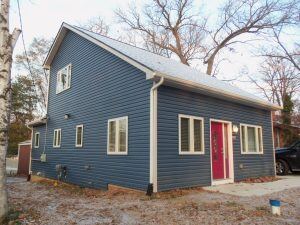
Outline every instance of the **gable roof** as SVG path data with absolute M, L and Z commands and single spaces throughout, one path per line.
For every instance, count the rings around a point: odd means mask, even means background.
M 68 30 L 72 31 L 110 52 L 146 73 L 148 79 L 156 80 L 160 77 L 164 77 L 164 85 L 167 85 L 191 91 L 205 94 L 211 96 L 260 108 L 271 110 L 276 110 L 281 109 L 281 107 L 266 101 L 241 89 L 219 80 L 216 78 L 203 73 L 193 68 L 169 58 L 164 57 L 148 51 L 113 39 L 108 37 L 97 34 L 82 28 L 63 23 L 58 33 L 52 46 L 44 63 L 44 68 L 49 68 L 55 55 L 58 50 L 61 43 Z

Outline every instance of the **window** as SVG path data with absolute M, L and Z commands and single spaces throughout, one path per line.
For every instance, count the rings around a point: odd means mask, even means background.
M 263 154 L 263 150 L 262 133 L 262 127 L 260 126 L 249 125 L 245 124 L 241 124 L 241 133 L 240 131 L 241 137 L 241 150 L 242 154 Z
M 108 139 L 107 149 L 107 153 L 110 154 L 127 154 L 128 150 L 128 117 L 123 117 L 119 118 L 113 119 L 108 120 L 108 136 L 107 141 Z
M 78 147 L 82 147 L 83 145 L 83 125 L 77 125 L 76 128 L 76 141 L 75 146 Z
M 59 71 L 58 70 L 57 76 L 57 80 L 56 93 L 59 93 L 70 88 L 71 82 L 71 64 L 69 64 L 69 65 L 65 67 Z
M 191 116 L 183 115 L 179 115 L 179 154 L 204 154 L 204 122 L 203 118 Z
M 34 144 L 34 148 L 39 148 L 39 143 L 40 139 L 39 141 L 40 137 L 40 134 L 41 133 L 37 132 L 35 134 Z
M 61 129 L 55 129 L 54 131 L 53 146 L 53 147 L 57 148 L 61 146 Z

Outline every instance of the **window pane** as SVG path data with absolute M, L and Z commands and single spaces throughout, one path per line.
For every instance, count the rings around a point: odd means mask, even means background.
M 35 138 L 35 146 L 39 146 L 39 133 L 36 133 Z
M 77 137 L 76 144 L 78 145 L 82 145 L 82 136 L 83 128 L 81 127 L 77 127 Z
M 56 146 L 57 144 L 57 132 L 55 129 L 54 134 L 53 145 Z
M 109 151 L 111 152 L 115 152 L 115 145 L 116 129 L 116 123 L 115 121 L 111 121 L 110 123 L 109 121 Z
M 60 146 L 61 142 L 61 131 L 59 130 L 57 131 L 58 135 L 57 133 L 58 140 L 57 141 L 57 145 Z
M 262 132 L 261 128 L 257 128 L 258 130 L 258 134 L 259 148 L 259 152 L 262 152 L 263 148 L 262 143 Z
M 68 71 L 67 67 L 61 70 L 61 78 L 62 88 L 63 90 L 67 88 L 68 76 Z
M 194 123 L 194 150 L 195 152 L 199 152 L 202 151 L 202 144 L 203 146 L 202 139 L 202 121 L 200 120 L 196 120 L 195 118 Z
M 241 134 L 242 136 L 242 152 L 246 152 L 246 136 L 245 131 L 246 127 L 244 126 L 242 126 Z
M 247 127 L 248 139 L 248 152 L 256 152 L 256 143 L 255 132 L 255 128 L 253 127 Z
M 187 118 L 181 118 L 181 151 L 184 152 L 188 152 L 189 150 L 189 119 Z
M 119 151 L 122 152 L 126 152 L 126 143 L 127 145 L 126 140 L 126 119 L 123 119 L 119 121 Z
M 71 65 L 68 66 L 67 75 L 67 88 L 71 87 L 70 86 L 71 80 Z

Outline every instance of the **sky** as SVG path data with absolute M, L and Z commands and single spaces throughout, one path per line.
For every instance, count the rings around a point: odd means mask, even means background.
M 26 46 L 29 45 L 34 37 L 54 38 L 62 22 L 66 22 L 73 25 L 78 25 L 83 24 L 93 17 L 101 16 L 108 24 L 117 23 L 114 14 L 114 10 L 118 8 L 126 8 L 130 0 L 19 0 L 22 15 L 23 33 Z M 241 70 L 246 68 L 249 72 L 253 74 L 257 73 L 257 69 L 261 59 L 257 57 L 253 57 L 249 51 L 244 51 L 230 52 L 226 56 L 229 60 L 221 64 L 219 79 L 231 79 L 239 76 Z M 17 0 L 11 0 L 10 19 L 10 26 L 11 30 L 15 27 L 20 28 L 20 24 L 17 4 Z M 216 8 L 223 0 L 210 0 L 207 4 L 205 10 L 211 12 L 211 16 L 215 16 Z M 249 92 L 259 95 L 258 89 L 246 82 L 233 82 L 233 84 L 242 88 L 247 88 L 248 92 Z M 14 53 L 14 55 L 19 54 L 23 52 L 23 47 L 21 37 L 17 43 Z M 203 72 L 205 72 L 205 68 L 202 65 L 202 61 L 193 66 L 195 66 Z M 195 7 L 200 7 L 199 1 L 195 0 Z M 137 5 L 141 4 L 143 0 L 135 0 Z M 16 69 L 13 69 L 13 73 L 17 73 Z

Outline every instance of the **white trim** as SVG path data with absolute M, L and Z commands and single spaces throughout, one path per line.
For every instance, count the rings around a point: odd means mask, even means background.
M 61 138 L 62 134 L 61 136 L 61 129 L 54 129 L 53 142 L 53 148 L 60 148 L 61 146 L 62 139 Z M 58 132 L 59 130 L 59 135 L 60 139 L 59 137 L 60 142 L 59 144 L 55 144 L 59 141 L 55 139 L 55 132 Z M 58 136 L 56 136 L 57 137 L 58 139 Z
M 279 110 L 283 108 L 282 107 L 268 102 L 267 101 L 241 96 L 232 92 L 229 92 L 225 90 L 219 89 L 200 83 L 195 82 L 188 80 L 183 79 L 176 77 L 161 73 L 156 71 L 156 76 L 164 77 L 166 81 L 166 85 L 182 88 L 182 87 L 186 87 L 187 90 L 193 92 L 199 92 L 203 94 L 219 98 L 228 100 L 229 99 L 234 102 L 238 102 L 244 104 L 252 106 L 259 108 L 273 110 Z M 151 79 L 155 79 L 152 75 Z
M 190 115 L 178 114 L 178 133 L 179 155 L 201 155 L 205 154 L 204 133 L 204 118 L 202 117 L 192 116 Z M 182 151 L 181 150 L 181 118 L 185 118 L 189 119 L 189 150 L 188 152 Z M 201 137 L 201 151 L 197 152 L 194 151 L 194 120 L 200 120 L 202 124 Z
M 246 155 L 260 155 L 264 154 L 263 141 L 263 137 L 262 135 L 263 131 L 262 126 L 249 124 L 241 123 L 240 124 L 240 146 L 241 154 Z M 248 131 L 247 127 L 250 127 L 255 128 L 256 150 L 258 151 L 254 152 L 249 152 L 248 150 Z M 246 148 L 244 153 L 243 151 L 243 144 L 242 129 L 243 125 L 245 128 L 245 135 L 247 138 L 245 138 L 245 142 Z M 261 131 L 260 133 L 261 145 L 261 151 L 258 150 L 260 150 L 259 141 L 258 133 L 258 129 L 262 130 Z
M 153 192 L 156 193 L 158 189 L 157 178 L 157 106 L 158 96 L 157 92 L 158 88 L 162 85 L 164 81 L 164 77 L 161 77 L 158 83 L 153 82 L 153 86 L 150 90 L 150 157 L 149 164 L 150 162 L 149 169 L 149 183 L 154 185 L 153 186 Z
M 232 128 L 232 123 L 233 122 L 224 120 L 216 119 L 210 119 L 209 127 L 210 139 L 209 138 L 210 144 L 209 142 L 210 148 L 210 156 L 211 176 L 211 185 L 217 185 L 221 184 L 234 183 L 234 168 L 233 147 Z M 227 130 L 228 134 L 228 152 L 229 170 L 229 178 L 227 178 L 220 180 L 214 180 L 213 177 L 212 155 L 211 136 L 211 123 L 214 122 L 222 123 L 222 126 L 225 122 L 227 124 L 228 128 Z M 224 163 L 224 170 L 226 170 L 225 166 L 227 166 Z
M 63 39 L 67 32 L 67 29 L 72 31 L 104 49 L 115 55 L 125 61 L 137 68 L 146 73 L 146 74 L 153 73 L 154 71 L 123 54 L 109 46 L 103 43 L 89 35 L 85 33 L 66 23 L 62 23 L 62 24 L 58 33 L 55 39 L 47 56 L 43 66 L 46 68 L 49 68 L 60 45 Z
M 50 80 L 51 72 L 51 68 L 49 68 L 51 67 L 47 68 L 49 74 L 48 77 L 48 85 L 47 96 L 46 111 L 46 115 L 48 115 L 49 100 L 50 85 Z M 46 73 L 45 70 L 44 72 Z M 45 67 L 44 69 L 46 69 Z
M 34 135 L 34 148 L 39 148 L 40 140 L 40 132 L 35 132 Z M 36 135 L 38 135 L 38 145 L 36 145 L 36 139 L 37 141 Z
M 84 131 L 83 124 L 79 125 L 76 125 L 76 132 L 75 143 L 75 147 L 83 147 L 83 133 Z M 77 143 L 78 133 L 78 128 L 82 128 L 81 137 L 81 144 L 79 144 Z
M 128 116 L 123 116 L 125 117 L 121 117 L 110 119 L 108 120 L 107 125 L 107 155 L 128 155 L 128 130 L 129 132 L 128 125 Z M 124 152 L 120 152 L 119 139 L 119 124 L 120 120 L 125 120 L 126 128 L 126 151 Z M 115 150 L 114 152 L 110 152 L 109 149 L 109 123 L 111 122 L 114 121 L 116 125 L 115 136 Z
M 270 112 L 271 118 L 271 128 L 272 140 L 272 144 L 273 150 L 272 148 L 273 154 L 274 170 L 274 176 L 278 175 L 276 173 L 276 158 L 274 144 L 274 128 L 273 119 L 272 112 Z M 278 134 L 278 131 L 277 132 Z
M 70 62 L 69 64 L 65 66 L 59 70 L 57 71 L 56 84 L 56 94 L 58 94 L 69 89 L 70 89 L 71 85 L 72 73 L 72 65 Z M 66 88 L 59 91 L 58 90 L 59 79 L 61 79 L 61 71 L 66 69 L 67 67 L 67 81 L 66 81 L 68 86 Z

